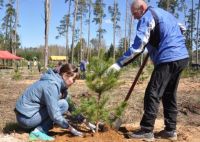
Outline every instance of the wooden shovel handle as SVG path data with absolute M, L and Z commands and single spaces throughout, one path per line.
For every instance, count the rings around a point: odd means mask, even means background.
M 148 52 L 141 66 L 138 71 L 134 80 L 129 90 L 129 91 L 126 96 L 124 102 L 128 101 L 128 99 L 129 99 L 132 92 L 139 78 L 139 77 L 141 74 L 148 60 L 149 56 Z

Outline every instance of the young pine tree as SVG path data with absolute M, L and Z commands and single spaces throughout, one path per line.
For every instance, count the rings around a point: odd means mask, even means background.
M 98 58 L 94 58 L 89 64 L 88 67 L 86 81 L 88 87 L 98 95 L 93 95 L 89 97 L 81 99 L 81 102 L 79 107 L 76 112 L 77 113 L 82 113 L 89 121 L 97 123 L 96 124 L 97 130 L 99 130 L 99 123 L 102 122 L 111 123 L 116 120 L 116 118 L 120 117 L 125 107 L 125 103 L 120 104 L 114 111 L 114 114 L 111 121 L 110 117 L 111 111 L 107 108 L 105 107 L 108 100 L 109 100 L 109 96 L 102 95 L 104 94 L 104 92 L 108 91 L 112 88 L 118 84 L 118 80 L 119 72 L 112 71 L 108 71 L 109 66 L 110 68 L 110 63 L 112 63 L 112 60 L 109 61 L 111 62 L 107 62 L 103 60 Z

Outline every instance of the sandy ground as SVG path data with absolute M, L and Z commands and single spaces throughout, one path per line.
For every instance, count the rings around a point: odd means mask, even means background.
M 124 113 L 122 120 L 124 124 L 120 131 L 117 132 L 113 130 L 109 129 L 109 131 L 104 132 L 96 134 L 93 134 L 89 131 L 85 131 L 86 138 L 74 137 L 69 133 L 65 130 L 56 127 L 52 130 L 50 134 L 56 138 L 55 142 L 139 142 L 139 140 L 127 139 L 126 132 L 135 130 L 139 128 L 139 122 L 141 118 L 143 111 L 143 96 L 148 79 L 140 80 L 130 98 L 128 102 L 128 107 Z M 22 130 L 17 126 L 15 116 L 13 111 L 17 98 L 21 95 L 25 88 L 39 78 L 39 74 L 27 76 L 22 79 L 18 81 L 11 80 L 11 75 L 5 74 L 0 76 L 0 119 L 0 142 L 24 142 L 28 141 L 28 133 Z M 178 132 L 178 141 L 183 142 L 199 142 L 200 140 L 200 77 L 198 76 L 191 78 L 182 78 L 178 90 L 178 104 L 179 110 L 177 130 Z M 128 71 L 122 74 L 120 78 L 121 82 L 121 85 L 104 94 L 110 96 L 109 102 L 107 107 L 112 108 L 113 105 L 122 101 L 127 93 L 130 86 L 134 77 L 134 71 L 127 73 Z M 87 92 L 91 93 L 85 84 L 85 80 L 77 80 L 76 84 L 69 90 L 71 93 L 73 99 L 78 102 L 79 98 L 82 93 Z M 162 105 L 158 114 L 158 119 L 156 122 L 154 132 L 156 137 L 156 141 L 162 142 L 166 142 L 170 141 L 160 138 L 156 134 L 164 128 L 162 113 Z

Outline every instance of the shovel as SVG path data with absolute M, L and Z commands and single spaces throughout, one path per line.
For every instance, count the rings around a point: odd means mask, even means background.
M 139 78 L 139 77 L 141 74 L 148 60 L 149 55 L 148 52 L 141 66 L 138 71 L 134 80 L 131 87 L 130 88 L 124 100 L 124 102 L 127 102 L 130 97 L 131 94 Z M 122 119 L 121 118 L 117 118 L 113 123 L 112 126 L 114 129 L 118 131 L 122 123 Z M 138 54 L 134 59 L 138 57 L 140 54 Z

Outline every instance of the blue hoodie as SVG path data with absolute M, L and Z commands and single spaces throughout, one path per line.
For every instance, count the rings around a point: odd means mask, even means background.
M 16 104 L 16 107 L 17 111 L 29 118 L 31 117 L 41 109 L 41 108 L 46 107 L 49 115 L 52 120 L 63 128 L 68 128 L 68 126 L 69 126 L 67 121 L 62 115 L 59 108 L 58 101 L 60 98 L 60 93 L 62 89 L 66 87 L 64 81 L 58 73 L 54 73 L 50 68 L 45 74 L 43 74 L 41 78 L 36 82 L 30 86 L 26 89 L 22 96 L 20 96 Z

